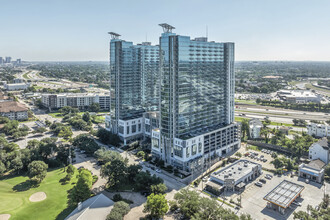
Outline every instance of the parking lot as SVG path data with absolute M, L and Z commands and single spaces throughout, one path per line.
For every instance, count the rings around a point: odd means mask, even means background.
M 239 152 L 242 154 L 242 159 L 247 159 L 257 163 L 259 163 L 261 164 L 263 168 L 271 169 L 275 169 L 273 164 L 271 164 L 271 161 L 275 160 L 271 157 L 271 154 L 275 151 L 269 151 L 265 152 L 252 150 L 251 149 L 247 150 L 245 147 L 241 147 L 238 151 Z

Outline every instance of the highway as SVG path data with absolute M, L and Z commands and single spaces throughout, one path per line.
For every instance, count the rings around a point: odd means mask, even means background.
M 276 108 L 266 106 L 250 105 L 237 103 L 237 107 L 235 110 L 235 116 L 237 116 L 244 117 L 244 116 L 250 118 L 265 118 L 267 115 L 271 121 L 281 123 L 288 123 L 292 124 L 292 119 L 315 120 L 321 121 L 325 121 L 330 120 L 330 116 L 328 113 L 318 112 L 312 112 L 293 110 L 286 109 Z

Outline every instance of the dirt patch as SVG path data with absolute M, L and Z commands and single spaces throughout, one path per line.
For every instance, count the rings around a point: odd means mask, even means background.
M 43 192 L 37 192 L 33 194 L 32 194 L 29 199 L 31 202 L 37 202 L 45 200 L 47 197 L 45 193 Z
M 0 214 L 0 220 L 7 220 L 12 216 L 10 214 Z

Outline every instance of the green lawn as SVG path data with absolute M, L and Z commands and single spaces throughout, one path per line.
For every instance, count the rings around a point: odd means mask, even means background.
M 27 220 L 29 219 L 33 220 L 44 219 L 63 219 L 74 209 L 68 208 L 67 201 L 67 191 L 73 187 L 76 180 L 75 176 L 70 183 L 63 185 L 59 182 L 65 175 L 67 173 L 63 173 L 63 169 L 57 169 L 46 173 L 48 174 L 38 188 L 26 188 L 24 182 L 29 179 L 24 176 L 19 176 L 2 179 L 0 181 L 0 196 L 1 200 L 0 205 L 0 214 L 11 214 L 10 220 L 21 219 Z M 38 202 L 30 202 L 29 197 L 36 192 L 45 192 L 47 196 L 45 200 Z M 14 192 L 13 188 L 19 189 Z
M 243 100 L 235 99 L 235 103 L 249 104 L 253 105 L 257 105 L 258 104 L 254 101 L 256 100 Z
M 23 74 L 23 78 L 28 79 L 30 79 L 28 75 L 30 72 L 26 72 L 28 73 Z
M 60 114 L 62 113 L 49 113 L 47 114 L 55 118 L 62 118 L 64 117 Z

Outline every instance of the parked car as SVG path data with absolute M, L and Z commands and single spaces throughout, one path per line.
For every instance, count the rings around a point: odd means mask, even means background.
M 266 183 L 266 180 L 264 179 L 259 179 L 259 183 L 260 182 L 264 184 Z
M 271 180 L 271 177 L 270 177 L 266 175 L 265 178 L 269 180 Z
M 259 187 L 262 187 L 263 184 L 260 182 L 256 182 L 255 185 Z
M 303 205 L 299 202 L 295 201 L 291 202 L 295 205 L 299 206 Z
M 265 175 L 271 178 L 274 177 L 270 174 L 267 174 Z
M 264 155 L 259 156 L 262 158 L 264 158 Z

